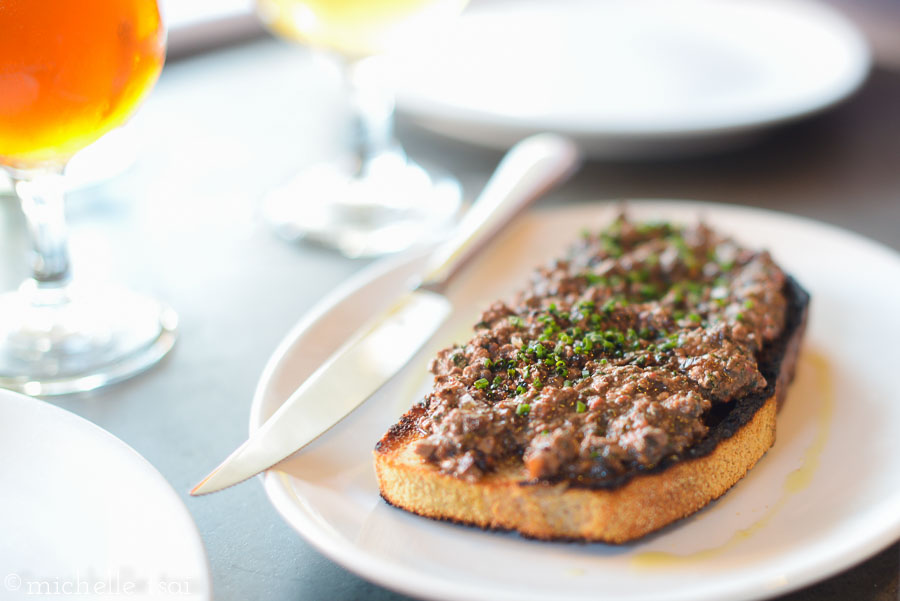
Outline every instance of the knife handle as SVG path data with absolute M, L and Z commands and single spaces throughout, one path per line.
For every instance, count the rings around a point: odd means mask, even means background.
M 544 133 L 531 136 L 519 142 L 509 150 L 477 199 L 465 214 L 449 239 L 438 246 L 432 256 L 422 281 L 418 287 L 441 292 L 463 264 L 503 227 L 541 195 L 573 174 L 581 163 L 581 153 L 571 140 L 555 134 Z

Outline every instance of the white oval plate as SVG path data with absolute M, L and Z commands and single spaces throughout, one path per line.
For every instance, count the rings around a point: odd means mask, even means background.
M 86 420 L 49 403 L 0 389 L 0 529 L 3 541 L 0 550 L 0 598 L 11 601 L 41 598 L 117 599 L 203 601 L 211 598 L 210 572 L 204 548 L 192 518 L 176 492 L 149 462 L 115 436 Z
M 395 54 L 389 62 L 397 72 L 398 108 L 427 128 L 459 140 L 504 149 L 525 136 L 542 131 L 560 132 L 577 140 L 594 157 L 641 157 L 675 155 L 716 150 L 749 140 L 758 130 L 817 112 L 845 98 L 859 87 L 869 69 L 870 54 L 862 34 L 835 10 L 810 0 L 679 0 L 492 0 L 473 3 L 442 42 L 432 42 L 429 48 Z
M 725 496 L 697 514 L 639 542 L 622 546 L 544 543 L 421 518 L 390 507 L 379 496 L 372 465 L 372 447 L 392 423 L 428 389 L 427 360 L 441 347 L 465 340 L 488 302 L 511 294 L 535 266 L 560 253 L 584 227 L 600 227 L 611 220 L 619 205 L 601 203 L 530 212 L 515 224 L 459 278 L 448 294 L 457 310 L 450 322 L 412 362 L 363 406 L 312 445 L 265 473 L 264 489 L 285 520 L 328 557 L 374 582 L 416 596 L 437 599 L 691 600 L 756 599 L 781 594 L 840 571 L 871 555 L 900 537 L 900 409 L 896 381 L 900 327 L 895 300 L 900 297 L 900 257 L 884 247 L 838 228 L 783 214 L 730 206 L 672 201 L 628 202 L 633 216 L 689 222 L 700 217 L 752 247 L 764 247 L 813 294 L 808 333 L 796 380 L 779 417 L 777 442 L 757 466 Z M 280 344 L 261 377 L 251 410 L 250 431 L 256 429 L 347 334 L 393 296 L 418 263 L 414 260 L 376 264 L 329 297 Z

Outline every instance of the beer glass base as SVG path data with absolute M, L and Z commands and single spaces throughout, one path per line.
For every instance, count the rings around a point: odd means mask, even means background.
M 400 153 L 388 153 L 371 161 L 364 173 L 356 174 L 339 163 L 327 163 L 315 165 L 303 171 L 287 185 L 271 193 L 265 200 L 264 214 L 278 235 L 288 240 L 302 240 L 337 250 L 351 258 L 373 257 L 398 252 L 420 244 L 432 243 L 442 238 L 454 223 L 461 201 L 461 189 L 457 181 L 448 175 L 426 170 Z
M 178 317 L 170 308 L 156 301 L 119 288 L 104 287 L 50 286 L 29 280 L 18 291 L 0 295 L 0 313 L 4 318 L 0 324 L 0 386 L 34 396 L 47 396 L 87 391 L 125 379 L 143 371 L 159 361 L 175 344 Z

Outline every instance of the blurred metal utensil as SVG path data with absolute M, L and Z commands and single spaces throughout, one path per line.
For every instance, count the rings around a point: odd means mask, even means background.
M 451 312 L 452 306 L 442 293 L 449 281 L 469 258 L 503 226 L 544 192 L 568 177 L 580 164 L 580 154 L 572 142 L 557 135 L 541 134 L 522 140 L 507 153 L 480 196 L 463 218 L 452 236 L 433 253 L 427 270 L 418 286 L 400 296 L 392 306 L 358 331 L 302 384 L 256 432 L 191 491 L 192 495 L 208 494 L 238 483 L 266 469 L 310 443 L 337 423 L 368 398 L 404 366 L 437 330 Z

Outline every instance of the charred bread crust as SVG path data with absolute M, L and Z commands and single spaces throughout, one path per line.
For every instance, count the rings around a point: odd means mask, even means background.
M 809 294 L 790 276 L 784 286 L 789 305 L 785 327 L 780 337 L 763 349 L 758 358 L 759 369 L 768 383 L 762 390 L 722 405 L 720 410 L 711 412 L 707 437 L 680 456 L 669 458 L 653 468 L 601 481 L 576 480 L 560 481 L 529 479 L 522 465 L 511 464 L 473 483 L 444 473 L 420 458 L 411 450 L 419 434 L 414 424 L 424 408 L 419 404 L 406 413 L 376 445 L 374 456 L 381 496 L 392 505 L 426 517 L 489 529 L 517 531 L 527 537 L 548 540 L 570 540 L 623 543 L 643 536 L 695 512 L 722 495 L 747 473 L 775 442 L 775 417 L 792 379 L 806 323 Z

